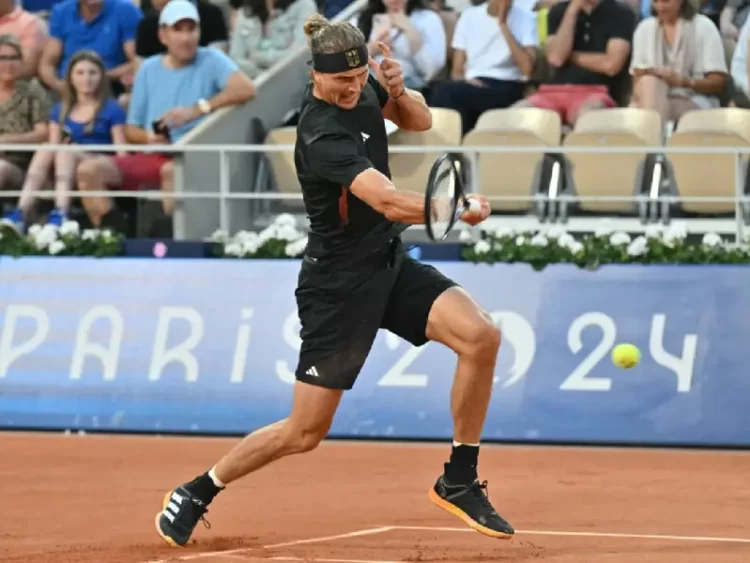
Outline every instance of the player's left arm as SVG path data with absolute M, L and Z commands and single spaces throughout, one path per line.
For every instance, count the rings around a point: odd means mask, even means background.
M 405 87 L 402 68 L 398 62 L 392 58 L 390 48 L 385 43 L 379 43 L 385 58 L 379 63 L 370 57 L 369 64 L 377 78 L 377 84 L 372 84 L 375 88 L 379 98 L 384 118 L 390 120 L 401 129 L 409 131 L 426 131 L 432 127 L 432 114 L 423 96 L 418 92 Z

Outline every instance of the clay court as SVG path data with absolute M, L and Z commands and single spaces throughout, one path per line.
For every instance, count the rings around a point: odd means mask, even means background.
M 212 528 L 199 527 L 190 545 L 180 550 L 166 546 L 154 531 L 154 519 L 165 491 L 205 470 L 235 440 L 198 438 L 10 433 L 0 435 L 0 478 L 3 509 L 0 524 L 0 561 L 10 563 L 132 563 L 188 561 L 219 563 L 286 561 L 346 563 L 524 561 L 623 563 L 746 563 L 750 558 L 750 453 L 486 446 L 479 465 L 495 506 L 519 531 L 511 541 L 493 540 L 472 531 L 427 501 L 427 489 L 438 475 L 449 447 L 442 445 L 328 442 L 312 453 L 281 461 L 235 484 L 217 498 L 207 516 Z

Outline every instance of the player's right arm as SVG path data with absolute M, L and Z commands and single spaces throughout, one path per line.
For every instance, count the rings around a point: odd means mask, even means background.
M 398 191 L 390 180 L 375 168 L 369 159 L 359 154 L 358 146 L 352 135 L 343 129 L 330 133 L 325 133 L 314 136 L 308 143 L 308 162 L 313 173 L 324 179 L 349 189 L 351 193 L 390 220 L 407 224 L 424 224 L 424 195 L 412 192 Z

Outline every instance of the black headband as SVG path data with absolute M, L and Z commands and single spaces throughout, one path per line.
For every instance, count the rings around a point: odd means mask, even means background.
M 337 73 L 344 72 L 367 65 L 369 58 L 368 50 L 366 45 L 362 45 L 356 48 L 341 52 L 325 54 L 313 54 L 312 62 L 314 70 L 323 73 Z

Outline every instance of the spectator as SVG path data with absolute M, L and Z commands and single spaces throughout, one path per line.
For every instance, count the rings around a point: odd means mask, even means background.
M 113 95 L 118 96 L 127 90 L 123 82 L 134 71 L 135 51 L 135 39 L 138 25 L 142 17 L 140 9 L 130 0 L 63 0 L 54 6 L 49 17 L 50 37 L 45 46 L 40 62 L 39 75 L 44 84 L 62 97 L 66 91 L 64 78 L 68 63 L 72 56 L 80 50 L 91 50 L 97 52 L 104 62 L 108 76 L 112 82 Z
M 92 51 L 79 51 L 71 59 L 65 80 L 66 89 L 63 101 L 56 104 L 52 110 L 49 122 L 49 143 L 55 145 L 66 143 L 85 145 L 125 144 L 124 128 L 125 116 L 123 109 L 111 96 L 109 84 L 105 79 L 106 70 L 100 57 Z M 22 230 L 37 193 L 47 181 L 52 167 L 54 167 L 55 187 L 55 209 L 48 215 L 48 222 L 59 226 L 66 218 L 70 201 L 69 193 L 74 187 L 76 166 L 87 154 L 65 151 L 37 151 L 32 160 L 22 190 L 17 208 L 5 216 Z
M 23 64 L 23 49 L 18 39 L 10 35 L 0 35 L 0 144 L 40 144 L 47 138 L 48 130 L 49 106 L 46 94 L 42 88 L 34 82 L 20 80 Z M 34 153 L 30 152 L 7 152 L 0 155 L 0 190 L 18 190 L 22 184 L 25 171 Z
M 19 41 L 23 50 L 23 62 L 21 74 L 21 79 L 30 79 L 36 76 L 41 53 L 47 38 L 47 27 L 44 21 L 36 15 L 26 11 L 14 0 L 0 0 L 0 34 L 15 36 Z
M 390 47 L 393 56 L 400 64 L 403 70 L 405 85 L 410 89 L 421 90 L 444 68 L 447 59 L 446 36 L 445 29 L 439 15 L 434 10 L 424 7 L 422 0 L 369 0 L 367 8 L 358 16 L 356 24 L 368 40 L 367 48 L 370 54 L 379 63 L 383 57 L 380 42 L 384 43 Z
M 246 0 L 244 6 L 239 10 L 231 40 L 230 55 L 244 72 L 253 78 L 272 67 L 293 49 L 308 44 L 304 31 L 304 19 L 318 10 L 314 0 Z
M 451 80 L 439 86 L 432 97 L 432 106 L 455 109 L 460 112 L 462 119 L 462 129 L 464 134 L 473 129 L 480 115 L 487 110 L 509 107 L 521 99 L 528 78 L 534 70 L 538 40 L 535 14 L 527 9 L 520 8 L 511 0 L 490 0 L 479 5 L 466 8 L 460 17 L 453 36 L 453 55 Z
M 216 48 L 200 47 L 199 14 L 194 4 L 187 0 L 171 0 L 160 13 L 160 36 L 167 48 L 167 53 L 149 58 L 140 67 L 136 75 L 125 131 L 128 142 L 132 144 L 164 144 L 178 141 L 210 113 L 220 108 L 244 103 L 255 96 L 254 85 L 229 57 Z M 164 193 L 172 192 L 173 168 L 171 155 L 150 152 L 113 157 L 103 156 L 85 160 L 78 166 L 78 188 L 82 191 L 100 191 L 121 188 L 129 191 L 159 186 Z M 120 229 L 125 220 L 108 198 L 83 197 L 83 205 L 93 225 L 107 225 Z M 164 198 L 163 208 L 166 215 L 172 215 L 175 203 L 169 198 Z
M 720 15 L 719 23 L 726 55 L 731 60 L 736 47 L 740 32 L 748 18 L 748 14 L 750 14 L 750 0 L 728 0 Z
M 731 61 L 730 70 L 734 88 L 733 101 L 736 106 L 746 108 L 750 108 L 750 91 L 749 68 L 748 49 L 750 42 L 750 22 L 746 21 L 742 27 L 738 39 L 738 43 Z
M 654 4 L 655 15 L 639 23 L 633 38 L 633 53 L 631 71 L 634 77 L 633 98 L 634 106 L 657 110 L 665 121 L 676 121 L 688 110 L 720 106 L 719 97 L 724 87 L 727 70 L 721 39 L 718 29 L 708 17 L 697 13 L 690 0 L 662 0 Z
M 627 66 L 635 24 L 635 15 L 630 7 L 619 0 L 570 0 L 555 4 L 550 10 L 548 16 L 548 36 L 545 46 L 546 57 L 551 69 L 551 77 L 544 81 L 537 92 L 521 102 L 516 106 L 530 106 L 553 110 L 559 113 L 564 123 L 574 125 L 578 117 L 586 111 L 617 106 L 616 100 L 624 98 L 625 92 L 624 84 L 627 77 Z
M 197 0 L 196 5 L 200 19 L 200 45 L 216 47 L 226 52 L 228 48 L 228 41 L 229 35 L 225 18 L 221 7 L 209 1 L 203 0 Z M 154 10 L 146 15 L 140 22 L 138 26 L 136 41 L 136 53 L 138 57 L 145 58 L 166 52 L 166 48 L 159 37 L 159 11 L 163 9 L 169 0 L 152 0 L 151 4 Z

